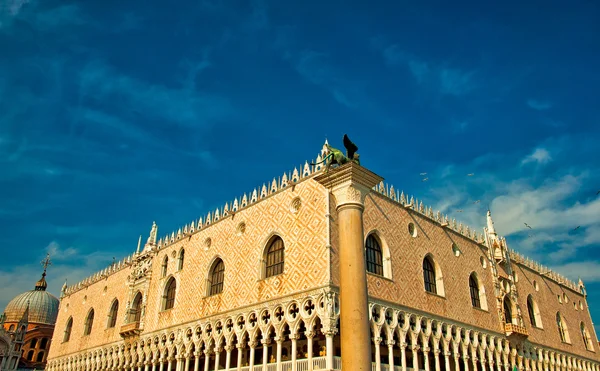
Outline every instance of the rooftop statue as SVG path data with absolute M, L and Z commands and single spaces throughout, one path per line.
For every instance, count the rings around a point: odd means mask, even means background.
M 357 153 L 358 147 L 348 138 L 347 134 L 344 134 L 343 141 L 344 146 L 346 150 L 345 156 L 342 151 L 333 147 L 326 143 L 327 150 L 328 148 L 328 153 L 320 163 L 310 165 L 317 165 L 321 163 L 325 163 L 326 165 L 325 172 L 328 172 L 331 165 L 336 164 L 339 166 L 343 165 L 349 162 L 353 162 L 360 165 L 359 154 Z

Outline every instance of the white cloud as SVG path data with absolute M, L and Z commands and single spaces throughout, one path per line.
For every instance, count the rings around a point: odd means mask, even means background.
M 541 111 L 543 110 L 547 110 L 551 108 L 552 108 L 552 104 L 549 102 L 545 101 L 541 101 L 533 99 L 528 99 L 527 104 L 530 108 Z
M 596 261 L 588 261 L 586 262 L 575 262 L 559 265 L 552 266 L 552 269 L 570 278 L 576 280 L 579 276 L 585 283 L 594 282 L 600 282 L 600 262 Z
M 544 164 L 549 162 L 553 159 L 552 158 L 550 154 L 546 149 L 542 148 L 538 148 L 534 150 L 534 152 L 522 160 L 522 165 L 533 162 L 541 164 Z

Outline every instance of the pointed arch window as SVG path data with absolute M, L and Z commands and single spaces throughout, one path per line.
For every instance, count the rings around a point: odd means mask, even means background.
M 481 302 L 479 292 L 479 286 L 477 280 L 477 279 L 474 274 L 475 273 L 472 273 L 469 278 L 469 284 L 472 306 L 476 308 L 480 308 L 481 310 Z
M 183 249 L 182 248 L 179 254 L 178 261 L 178 270 L 182 270 L 183 268 L 184 262 L 185 250 Z
M 176 281 L 172 276 L 167 283 L 164 293 L 163 298 L 163 310 L 167 310 L 172 308 L 174 307 L 176 291 L 176 285 L 177 285 Z
M 44 352 L 42 351 L 38 353 L 36 358 L 36 362 L 43 362 L 44 354 Z
M 86 318 L 83 335 L 86 336 L 90 334 L 93 326 L 94 316 L 94 309 L 91 309 Z
M 209 295 L 214 295 L 222 293 L 223 289 L 224 277 L 224 273 L 225 269 L 223 261 L 219 258 L 214 264 L 212 270 L 210 274 L 209 289 Z
M 165 256 L 161 267 L 161 273 L 163 278 L 166 277 L 167 273 L 168 263 L 168 256 Z
M 265 274 L 265 278 L 266 278 L 284 273 L 285 248 L 283 240 L 279 236 L 275 236 L 271 241 L 267 249 L 266 253 L 265 268 L 266 266 Z
M 66 325 L 63 340 L 63 342 L 68 342 L 70 339 L 71 332 L 73 323 L 73 319 L 74 318 L 70 317 L 69 318 Z
M 108 324 L 107 328 L 114 328 L 116 325 L 118 313 L 118 307 L 119 305 L 118 300 L 115 299 L 110 309 L 109 314 L 108 320 Z
M 428 292 L 432 293 L 437 294 L 436 275 L 434 265 L 430 257 L 426 257 L 423 261 L 423 270 L 425 289 Z
M 128 321 L 129 323 L 134 322 L 139 322 L 141 319 L 142 300 L 142 296 L 141 292 L 138 292 L 135 297 L 133 303 L 133 304 L 129 312 Z
M 504 316 L 505 323 L 509 324 L 512 323 L 512 304 L 507 294 L 504 298 L 503 302 Z
M 366 250 L 366 258 L 367 272 L 375 274 L 382 276 L 384 275 L 383 264 L 382 249 L 380 244 L 374 234 L 371 234 L 367 237 L 365 246 Z
M 556 317 L 557 326 L 559 333 L 561 341 L 565 343 L 569 343 L 569 338 L 568 329 L 563 317 L 560 313 L 561 312 L 557 312 Z
M 530 294 L 527 298 L 527 307 L 528 313 L 530 320 L 530 322 L 533 327 L 542 328 L 541 316 L 539 310 L 538 306 L 534 299 L 532 295 Z
M 581 333 L 582 337 L 586 350 L 590 351 L 594 351 L 593 344 L 593 342 L 583 322 L 581 322 L 580 325 Z

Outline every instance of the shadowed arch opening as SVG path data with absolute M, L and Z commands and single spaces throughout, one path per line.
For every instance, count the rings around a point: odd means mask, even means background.
M 70 339 L 73 323 L 73 319 L 74 318 L 70 317 L 69 318 L 67 321 L 63 338 L 63 342 L 68 342 Z
M 507 293 L 504 297 L 503 301 L 504 321 L 508 324 L 513 323 L 513 319 L 512 302 L 510 299 L 508 294 Z
M 117 320 L 119 303 L 117 299 L 114 299 L 110 309 L 109 312 L 107 324 L 107 328 L 114 328 L 116 325 Z
M 556 320 L 559 333 L 562 342 L 566 343 L 570 343 L 569 333 L 568 332 L 568 328 L 564 319 L 561 313 L 557 312 L 556 316 Z
M 94 310 L 92 307 L 88 313 L 88 315 L 87 315 L 84 327 L 84 331 L 83 335 L 85 336 L 90 334 L 93 326 L 94 316 Z
M 177 269 L 180 270 L 182 270 L 184 265 L 185 252 L 186 251 L 182 248 L 179 253 L 178 258 L 178 265 Z
M 162 310 L 166 310 L 170 309 L 174 307 L 176 291 L 177 283 L 174 277 L 170 277 L 165 286 L 165 288 L 163 296 L 163 301 Z
M 138 292 L 135 296 L 131 307 L 128 314 L 128 321 L 129 323 L 134 322 L 138 322 L 141 320 L 142 304 L 142 300 L 143 298 L 141 292 Z
M 479 309 L 486 310 L 488 309 L 486 296 L 485 289 L 482 282 L 479 280 L 476 272 L 472 272 L 469 277 L 469 286 L 472 306 Z
M 542 323 L 541 317 L 540 313 L 539 308 L 532 295 L 530 294 L 527 298 L 527 307 L 528 313 L 530 320 L 531 326 L 539 328 L 543 328 Z
M 209 275 L 207 281 L 207 296 L 216 295 L 222 293 L 224 284 L 224 280 L 225 268 L 223 260 L 220 258 L 216 258 L 212 264 L 209 271 Z
M 262 263 L 262 269 L 261 278 L 267 278 L 284 273 L 285 261 L 285 245 L 283 239 L 278 235 L 273 235 L 269 239 L 263 252 Z
M 580 328 L 582 337 L 586 350 L 590 351 L 594 351 L 593 342 L 589 333 L 586 328 L 584 322 L 580 322 Z
M 168 256 L 165 255 L 165 256 L 162 263 L 161 270 L 161 277 L 166 277 L 168 268 Z
M 424 287 L 426 291 L 438 295 L 443 296 L 445 295 L 442 272 L 440 268 L 438 263 L 434 260 L 432 255 L 428 253 L 423 260 L 423 267 Z

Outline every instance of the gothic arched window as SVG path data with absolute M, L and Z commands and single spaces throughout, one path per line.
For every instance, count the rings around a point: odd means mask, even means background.
M 585 325 L 582 321 L 580 324 L 581 333 L 582 337 L 586 350 L 590 351 L 594 351 L 593 344 L 593 343 L 590 336 L 585 327 Z
M 533 327 L 542 328 L 542 324 L 541 317 L 538 306 L 534 299 L 533 298 L 530 294 L 527 298 L 527 306 L 528 314 L 530 318 L 530 322 Z
M 163 279 L 167 274 L 168 262 L 168 256 L 165 256 L 162 264 L 161 271 Z
M 44 354 L 44 353 L 45 352 L 41 351 L 37 354 L 36 361 L 37 362 L 43 362 Z
M 210 279 L 209 284 L 210 286 L 209 295 L 215 295 L 220 293 L 223 291 L 224 273 L 225 269 L 223 261 L 219 258 L 213 265 L 210 275 Z
M 279 236 L 275 236 L 270 242 L 268 247 L 266 251 L 265 268 L 265 278 L 277 275 L 282 274 L 284 270 L 284 259 L 285 261 L 284 253 L 285 249 L 283 241 Z
M 85 336 L 90 334 L 93 326 L 94 314 L 94 309 L 91 309 L 89 312 L 85 322 L 84 331 L 83 335 Z
M 182 270 L 183 269 L 184 259 L 185 251 L 186 250 L 182 249 L 179 254 L 178 261 L 178 270 Z
M 69 318 L 66 325 L 63 340 L 63 342 L 68 342 L 70 339 L 71 332 L 73 323 L 73 319 L 74 318 L 70 317 Z
M 474 273 L 472 273 L 469 278 L 470 296 L 471 296 L 472 306 L 481 309 L 481 304 L 479 292 L 479 288 L 477 280 Z
M 557 326 L 559 333 L 561 341 L 565 343 L 569 343 L 569 340 L 568 329 L 564 320 L 560 312 L 557 312 L 556 317 Z
M 164 293 L 163 298 L 163 310 L 167 310 L 172 308 L 174 307 L 176 290 L 176 285 L 177 285 L 176 281 L 172 276 L 167 283 Z
M 109 313 L 108 324 L 107 328 L 114 328 L 116 325 L 118 313 L 118 307 L 119 305 L 118 300 L 115 299 L 110 309 Z
M 133 305 L 132 306 L 129 313 L 129 317 L 128 321 L 129 323 L 134 322 L 139 322 L 141 318 L 142 299 L 142 295 L 141 292 L 138 292 L 135 297 L 133 301 Z
M 381 246 L 374 234 L 370 234 L 366 240 L 366 258 L 367 272 L 383 276 L 383 266 L 382 251 Z
M 437 294 L 436 277 L 434 265 L 429 256 L 424 258 L 423 263 L 423 270 L 425 289 L 428 292 L 432 293 Z
M 504 316 L 505 323 L 509 324 L 512 323 L 512 304 L 507 294 L 504 298 L 503 302 Z

